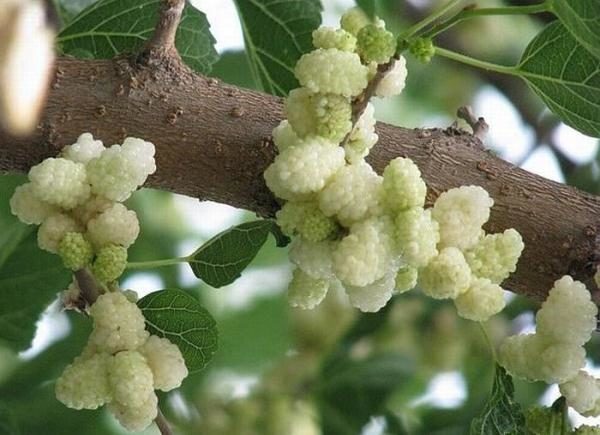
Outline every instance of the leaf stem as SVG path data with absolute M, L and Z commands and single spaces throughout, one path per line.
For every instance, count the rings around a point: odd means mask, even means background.
M 546 12 L 551 10 L 550 0 L 547 0 L 542 3 L 533 5 L 523 6 L 500 7 L 490 8 L 476 8 L 474 4 L 470 7 L 466 7 L 461 11 L 448 20 L 434 26 L 428 31 L 420 36 L 427 38 L 432 38 L 461 22 L 468 19 L 484 16 L 521 15 L 534 14 Z
M 161 435 L 173 435 L 173 433 L 168 422 L 168 421 L 162 412 L 160 408 L 158 408 L 157 418 L 156 416 L 155 422 L 160 431 Z
M 495 362 L 497 362 L 497 358 L 496 351 L 493 345 L 486 328 L 484 324 L 480 322 L 479 321 L 479 325 L 485 340 L 486 344 L 489 346 L 491 354 Z
M 450 0 L 446 5 L 442 6 L 439 10 L 435 11 L 430 15 L 410 27 L 399 35 L 399 40 L 407 39 L 414 35 L 422 29 L 424 28 L 446 14 L 452 9 L 460 4 L 464 0 Z
M 516 76 L 520 76 L 515 67 L 500 65 L 480 60 L 449 50 L 438 47 L 435 47 L 435 54 L 468 65 L 478 68 L 499 73 Z
M 137 262 L 131 262 L 127 263 L 127 269 L 147 269 L 168 266 L 187 262 L 191 259 L 188 257 L 177 257 L 175 258 L 157 260 Z

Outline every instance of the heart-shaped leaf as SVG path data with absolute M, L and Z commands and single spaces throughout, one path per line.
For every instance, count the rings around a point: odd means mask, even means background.
M 555 21 L 547 26 L 531 41 L 514 71 L 525 80 L 533 90 L 542 98 L 549 108 L 567 124 L 587 135 L 600 137 L 600 58 L 595 57 L 583 46 L 573 36 L 560 21 Z
M 552 11 L 556 14 L 565 26 L 584 47 L 598 58 L 600 58 L 600 1 L 596 0 L 553 0 L 551 4 Z
M 177 289 L 164 289 L 150 294 L 139 300 L 138 304 L 146 320 L 147 329 L 151 334 L 166 338 L 178 346 L 184 358 L 189 372 L 195 372 L 204 368 L 212 358 L 218 347 L 218 333 L 215 321 L 208 311 L 203 307 L 197 299 L 185 292 Z
M 210 285 L 217 288 L 230 284 L 236 280 L 255 257 L 266 241 L 270 232 L 275 237 L 277 246 L 282 247 L 288 244 L 289 240 L 281 231 L 273 220 L 259 220 L 258 221 L 248 222 L 231 228 L 217 235 L 208 241 L 189 257 L 189 263 L 196 277 L 200 278 Z

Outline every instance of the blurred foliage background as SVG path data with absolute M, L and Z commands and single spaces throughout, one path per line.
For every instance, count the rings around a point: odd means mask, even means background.
M 377 314 L 361 314 L 350 307 L 341 294 L 330 293 L 324 303 L 311 312 L 288 308 L 285 292 L 291 269 L 283 252 L 270 243 L 236 283 L 218 291 L 195 280 L 186 265 L 126 274 L 122 287 L 135 289 L 142 295 L 166 287 L 179 287 L 199 298 L 216 318 L 220 334 L 220 348 L 207 369 L 188 378 L 180 390 L 161 396 L 162 407 L 178 434 L 240 435 L 397 434 L 467 434 L 470 422 L 481 410 L 491 388 L 494 365 L 490 342 L 495 345 L 505 336 L 531 328 L 536 304 L 510 294 L 507 310 L 484 325 L 488 339 L 479 325 L 456 317 L 452 304 L 428 300 L 415 291 L 397 297 Z M 477 115 L 484 116 L 491 127 L 487 145 L 505 159 L 540 174 L 593 193 L 600 192 L 598 142 L 563 126 L 520 81 L 438 59 L 424 66 L 409 57 L 409 76 L 404 94 L 377 106 L 377 118 L 397 125 L 446 127 L 454 121 L 457 107 L 471 103 Z M 54 399 L 54 379 L 81 349 L 91 328 L 90 321 L 79 313 L 62 312 L 58 303 L 53 303 L 38 323 L 37 337 L 28 351 L 17 353 L 0 343 L 0 434 L 91 435 L 125 433 L 105 411 L 72 411 Z M 204 241 L 227 226 L 254 218 L 250 213 L 163 192 L 144 189 L 128 202 L 138 212 L 142 228 L 140 237 L 129 253 L 132 262 L 189 254 Z M 535 17 L 485 18 L 464 23 L 442 37 L 443 46 L 501 64 L 514 64 L 527 43 L 550 17 L 541 15 Z M 231 2 L 216 0 L 196 0 L 195 5 L 206 11 L 215 35 L 229 34 L 234 42 L 220 48 L 221 58 L 211 74 L 229 83 L 256 89 L 241 42 L 235 42 L 239 29 Z M 379 15 L 396 31 L 418 20 L 442 2 L 432 0 L 379 0 Z M 24 177 L 11 174 L 0 177 L 0 235 L 14 231 L 19 225 L 7 210 L 10 192 Z M 556 388 L 516 381 L 517 399 L 525 406 L 535 403 L 549 404 L 559 395 Z M 333 24 L 352 1 L 325 0 L 324 24 Z M 589 345 L 589 368 L 593 371 L 600 360 L 597 336 Z M 479 5 L 492 6 L 502 2 L 480 0 Z M 506 4 L 522 5 L 535 2 L 512 0 Z M 143 433 L 158 434 L 153 426 Z M 584 421 L 573 413 L 574 422 Z

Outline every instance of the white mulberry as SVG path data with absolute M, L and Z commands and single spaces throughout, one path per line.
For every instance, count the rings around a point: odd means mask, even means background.
M 482 233 L 482 226 L 489 219 L 490 209 L 493 205 L 493 201 L 485 190 L 478 186 L 464 186 L 457 188 L 451 189 L 441 194 L 435 202 L 432 213 L 433 218 L 439 223 L 440 233 L 440 243 L 442 247 L 456 247 L 462 250 L 468 249 L 477 243 Z
M 116 203 L 87 222 L 87 235 L 90 241 L 98 248 L 111 244 L 115 244 L 128 248 L 137 238 L 140 230 L 139 223 L 135 211 L 129 210 L 121 203 Z
M 110 361 L 108 368 L 108 378 L 110 387 L 115 401 L 123 405 L 131 407 L 140 407 L 154 390 L 154 381 L 152 372 L 145 358 L 140 352 L 132 350 L 120 352 L 113 356 Z
M 102 141 L 94 139 L 91 133 L 82 133 L 74 144 L 64 147 L 60 154 L 67 159 L 76 162 L 86 164 L 92 159 L 100 156 L 103 150 L 105 149 Z
M 421 172 L 411 159 L 399 157 L 389 162 L 384 171 L 383 176 L 383 196 L 384 204 L 390 211 L 395 213 L 415 207 L 423 207 L 427 190 L 425 183 L 421 177 Z
M 298 266 L 298 268 L 315 279 L 333 279 L 334 275 L 332 265 L 332 254 L 333 242 L 312 242 L 304 240 L 301 238 L 294 238 L 290 246 L 289 255 L 290 261 Z
M 291 306 L 306 309 L 312 309 L 319 304 L 325 297 L 329 288 L 329 281 L 325 279 L 318 279 L 309 275 L 300 269 L 294 269 L 293 276 L 288 288 L 288 299 Z
M 285 234 L 292 236 L 297 234 L 307 241 L 318 242 L 326 239 L 335 234 L 338 230 L 338 226 L 334 219 L 328 217 L 319 209 L 318 204 L 314 201 L 307 201 L 303 202 L 289 201 L 276 213 L 277 223 Z
M 381 196 L 382 179 L 367 163 L 363 163 L 345 166 L 336 173 L 319 194 L 319 206 L 326 216 L 336 216 L 341 224 L 347 226 L 379 213 Z
M 26 224 L 32 224 L 39 225 L 49 216 L 58 212 L 58 208 L 38 198 L 34 193 L 33 185 L 30 183 L 26 183 L 17 187 L 10 200 L 11 213 L 16 216 L 17 216 L 20 221 Z
M 471 268 L 474 275 L 482 278 L 486 278 L 495 283 L 499 284 L 515 271 L 521 253 L 524 248 L 524 244 L 520 235 L 515 229 L 507 229 L 504 233 L 496 234 L 488 234 L 483 238 L 470 250 L 465 253 L 465 257 Z
M 357 54 L 335 49 L 317 49 L 302 56 L 298 61 L 295 68 L 295 74 L 300 83 L 314 92 L 330 93 L 350 97 L 360 94 L 367 85 L 368 68 L 363 65 Z
M 487 320 L 492 316 L 500 312 L 505 307 L 504 293 L 503 288 L 487 279 L 477 278 L 473 278 L 467 291 L 459 295 L 454 301 L 459 315 L 464 318 L 474 321 L 482 322 Z
M 174 344 L 167 339 L 151 335 L 146 342 L 139 350 L 144 355 L 153 375 L 154 389 L 165 391 L 169 391 L 179 387 L 188 374 L 184 359 L 178 346 Z
M 371 149 L 378 141 L 378 136 L 375 131 L 376 120 L 374 116 L 374 106 L 369 102 L 350 133 L 348 142 L 344 146 L 347 161 L 353 164 L 360 163 L 369 153 Z
M 86 168 L 83 164 L 74 162 L 63 158 L 49 158 L 30 169 L 29 176 L 32 186 L 33 193 L 40 199 L 50 204 L 58 206 L 64 209 L 71 209 L 87 200 L 90 194 L 90 188 L 87 178 Z
M 350 233 L 339 242 L 333 252 L 333 265 L 336 276 L 346 285 L 364 287 L 383 277 L 388 271 L 393 258 L 390 224 L 382 219 L 374 218 L 354 224 L 350 229 Z
M 461 251 L 453 247 L 449 247 L 440 251 L 439 255 L 433 258 L 426 267 L 421 270 L 419 276 L 419 285 L 425 294 L 436 299 L 442 299 L 449 298 L 454 299 L 467 290 L 471 281 L 471 272 L 467 263 Z
M 434 257 L 439 254 L 436 247 L 439 240 L 439 230 L 437 222 L 431 218 L 431 210 L 425 210 L 421 208 L 414 208 L 397 214 L 394 221 L 395 229 L 395 238 L 398 249 L 407 263 L 412 266 L 419 267 L 423 267 Z
M 112 353 L 127 350 L 134 350 L 140 347 L 147 339 L 149 335 L 145 328 L 145 320 L 143 314 L 136 304 L 131 302 L 120 292 L 102 294 L 90 308 L 90 314 L 94 320 L 94 328 L 89 339 L 89 344 L 96 347 L 101 351 Z
M 383 308 L 392 297 L 396 282 L 396 273 L 393 269 L 383 277 L 370 284 L 361 287 L 348 285 L 345 288 L 351 304 L 363 312 L 376 312 Z
M 137 432 L 146 429 L 154 420 L 157 416 L 158 412 L 158 399 L 155 393 L 153 391 L 140 406 L 135 407 L 123 405 L 117 402 L 111 402 L 108 406 L 109 411 L 112 413 L 122 426 L 128 430 Z
M 578 413 L 582 414 L 593 410 L 598 400 L 600 400 L 600 387 L 597 379 L 581 369 L 575 377 L 559 385 L 560 393 L 566 398 L 568 405 L 575 409 Z
M 97 353 L 88 358 L 78 357 L 69 365 L 65 369 L 60 377 L 56 380 L 55 390 L 56 398 L 66 406 L 73 409 L 96 409 L 112 400 L 112 395 L 109 386 L 107 374 L 108 365 L 111 357 L 107 354 L 101 353 Z
M 344 153 L 342 149 L 334 144 L 320 141 L 315 141 L 299 147 L 290 147 L 282 151 L 264 173 L 264 177 L 269 188 L 275 195 L 283 199 L 292 200 L 296 199 L 297 195 L 310 194 L 321 190 L 332 175 L 345 164 Z
M 83 228 L 71 217 L 61 213 L 57 213 L 46 218 L 38 230 L 38 246 L 42 249 L 52 253 L 58 253 L 59 249 L 59 245 L 64 236 L 69 232 L 82 232 Z
M 333 48 L 344 51 L 353 52 L 356 47 L 356 37 L 343 29 L 338 29 L 323 26 L 313 31 L 312 35 L 313 47 L 327 49 Z
M 385 98 L 394 96 L 400 94 L 404 88 L 407 76 L 406 59 L 401 55 L 398 60 L 396 60 L 393 66 L 384 76 L 376 88 L 376 96 Z

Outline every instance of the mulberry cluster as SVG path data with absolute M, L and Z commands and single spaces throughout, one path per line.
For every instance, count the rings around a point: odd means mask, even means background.
M 381 20 L 371 21 L 355 8 L 341 18 L 341 29 L 321 28 L 313 33 L 314 51 L 303 56 L 298 62 L 295 73 L 302 87 L 290 92 L 285 105 L 287 118 L 274 129 L 273 138 L 279 153 L 264 175 L 267 185 L 276 196 L 286 201 L 277 215 L 277 220 L 284 233 L 294 237 L 289 257 L 296 266 L 289 288 L 290 303 L 301 308 L 312 308 L 321 302 L 330 287 L 343 286 L 352 305 L 366 312 L 377 311 L 387 303 L 395 291 L 405 292 L 419 285 L 429 297 L 454 299 L 460 316 L 482 322 L 505 307 L 503 291 L 499 285 L 515 268 L 523 247 L 520 235 L 513 229 L 502 234 L 486 235 L 482 228 L 488 219 L 493 201 L 484 189 L 474 186 L 465 186 L 442 193 L 432 209 L 425 209 L 426 185 L 417 166 L 410 159 L 398 157 L 389 163 L 381 176 L 364 160 L 377 140 L 373 106 L 369 103 L 353 127 L 352 122 L 352 98 L 364 91 L 378 65 L 389 62 L 395 54 L 395 41 Z M 384 96 L 396 95 L 403 89 L 406 76 L 405 60 L 400 56 L 379 83 L 375 95 Z
M 126 429 L 133 431 L 141 431 L 151 424 L 156 417 L 158 400 L 154 390 L 169 391 L 179 386 L 188 373 L 183 357 L 178 347 L 165 338 L 151 335 L 144 329 L 145 323 L 141 310 L 121 292 L 102 294 L 90 309 L 90 314 L 94 321 L 94 328 L 84 351 L 64 371 L 57 381 L 55 387 L 56 397 L 69 408 L 80 409 L 96 409 L 107 404 L 110 411 Z
M 561 392 L 566 398 L 569 405 L 584 415 L 600 415 L 600 381 L 595 379 L 580 369 L 584 366 L 586 353 L 583 346 L 589 340 L 596 327 L 597 308 L 584 284 L 573 280 L 570 276 L 565 276 L 555 282 L 546 300 L 536 315 L 536 333 L 511 336 L 502 343 L 499 353 L 499 362 L 513 375 L 531 381 L 543 381 L 549 384 L 559 383 Z
M 135 212 L 127 209 L 121 202 L 127 199 L 156 169 L 154 158 L 155 149 L 153 144 L 137 138 L 126 138 L 122 145 L 116 145 L 106 148 L 100 140 L 95 140 L 90 133 L 83 133 L 75 143 L 65 147 L 59 157 L 47 159 L 32 168 L 29 173 L 29 182 L 18 187 L 10 201 L 11 210 L 23 223 L 40 225 L 38 232 L 38 244 L 40 248 L 61 256 L 66 267 L 74 271 L 90 266 L 98 280 L 105 283 L 114 281 L 121 275 L 126 265 L 127 249 L 137 238 L 139 231 L 139 223 Z

